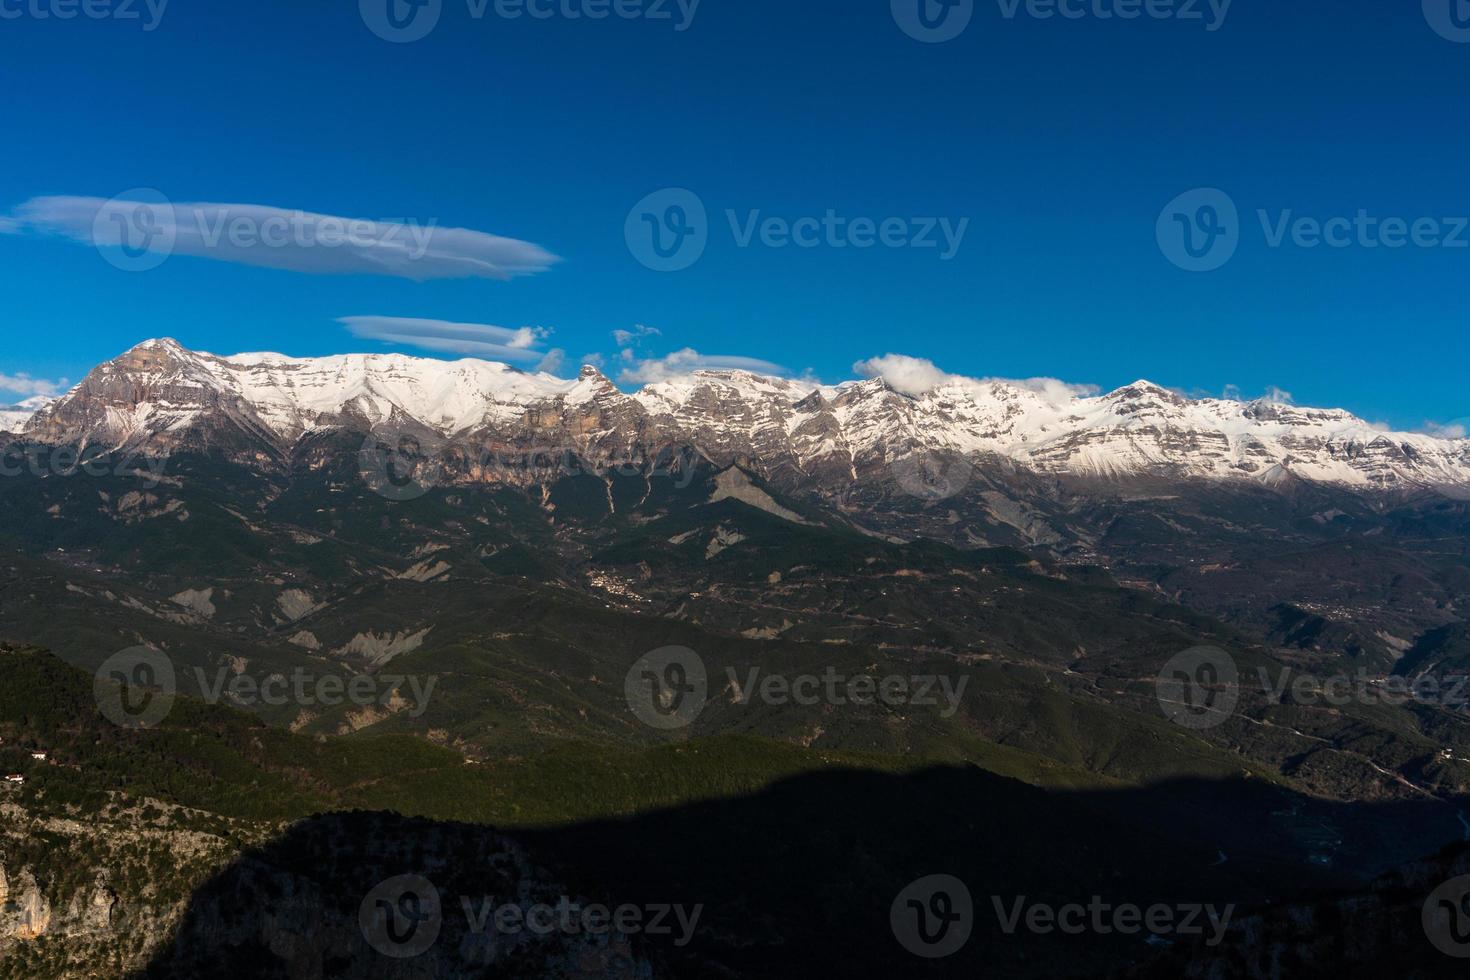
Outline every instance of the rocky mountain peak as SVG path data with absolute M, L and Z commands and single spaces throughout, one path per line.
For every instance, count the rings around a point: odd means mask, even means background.
M 1406 433 L 1387 433 L 1341 410 L 1311 409 L 1265 401 L 1194 400 L 1144 379 L 1097 397 L 1054 383 L 950 380 L 923 393 L 902 392 L 880 377 L 830 387 L 739 370 L 701 371 L 624 394 L 595 366 L 586 365 L 572 381 L 479 360 L 446 361 L 395 354 L 292 358 L 270 353 L 215 357 L 162 338 L 145 342 L 91 372 L 76 389 L 30 416 L 23 432 L 41 442 L 140 446 L 153 453 L 237 445 L 248 458 L 269 447 L 279 457 L 316 429 L 373 426 L 389 419 L 441 435 L 574 448 L 648 449 L 676 443 L 693 446 L 724 462 L 745 458 L 758 471 L 793 481 L 851 478 L 859 470 L 880 477 L 893 459 L 926 452 L 1005 460 L 1017 470 L 1113 479 L 1136 476 L 1240 481 L 1280 486 L 1283 475 L 1367 490 L 1433 488 L 1470 492 L 1470 442 Z

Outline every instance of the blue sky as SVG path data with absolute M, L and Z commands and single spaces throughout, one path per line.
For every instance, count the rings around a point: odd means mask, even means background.
M 0 157 L 0 272 L 8 330 L 0 347 L 0 403 L 68 378 L 152 335 L 220 353 L 270 349 L 298 355 L 384 349 L 451 357 L 455 338 L 502 347 L 527 368 L 563 350 L 563 374 L 593 353 L 625 384 L 703 363 L 769 363 L 834 382 L 854 376 L 854 361 L 899 352 L 969 376 L 1050 377 L 1111 388 L 1142 377 L 1193 392 L 1288 390 L 1300 404 L 1338 405 L 1401 428 L 1470 416 L 1467 278 L 1470 236 L 1454 219 L 1470 214 L 1464 94 L 1470 87 L 1470 49 L 1447 16 L 1437 30 L 1418 2 L 1366 0 L 1183 0 L 1201 17 L 1101 17 L 1129 0 L 1068 0 L 1075 18 L 1008 0 L 975 0 L 969 24 L 953 40 L 924 44 L 900 28 L 905 0 L 701 0 L 617 0 L 642 17 L 572 18 L 599 0 L 530 0 L 552 17 L 473 16 L 476 0 L 443 0 L 436 27 L 420 41 L 389 44 L 370 30 L 357 0 L 230 3 L 135 1 L 138 19 L 40 16 L 66 0 L 0 0 L 0 70 L 10 96 L 0 106 L 9 151 Z M 126 272 L 77 215 L 139 187 L 172 202 L 182 244 L 156 269 Z M 209 246 L 193 241 L 218 218 L 259 221 L 271 211 L 385 221 L 364 248 Z M 1207 232 L 1197 196 L 1166 204 L 1197 188 L 1218 188 L 1238 210 L 1228 261 L 1205 273 L 1181 269 L 1169 228 Z M 637 231 L 675 228 L 668 188 L 688 189 L 705 213 L 697 262 L 666 272 Z M 1295 220 L 1353 219 L 1369 218 L 1325 246 Z M 1387 248 L 1382 221 L 1419 222 L 1418 241 Z M 799 225 L 811 248 L 789 244 L 772 218 Z M 430 231 L 428 255 L 414 255 L 410 229 Z M 855 247 L 887 222 L 889 242 Z

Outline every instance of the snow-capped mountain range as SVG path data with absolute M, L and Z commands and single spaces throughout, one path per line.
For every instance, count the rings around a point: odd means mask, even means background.
M 0 407 L 0 432 L 11 431 L 18 431 L 38 411 L 55 400 L 55 396 L 43 395 L 37 395 L 9 407 Z
M 1016 382 L 950 379 L 918 395 L 899 392 L 880 378 L 828 386 L 737 371 L 706 371 L 625 394 L 592 366 L 570 380 L 473 359 L 450 361 L 389 354 L 294 358 L 268 353 L 215 356 L 163 339 L 148 341 L 97 368 L 60 399 L 0 419 L 0 424 L 38 442 L 129 447 L 162 454 L 184 447 L 267 448 L 286 457 L 304 438 L 336 427 L 363 431 L 397 427 L 436 440 L 621 454 L 673 444 L 691 445 L 718 462 L 741 461 L 780 481 L 814 479 L 827 486 L 871 478 L 916 455 L 998 462 L 1038 474 L 1110 479 L 1137 476 L 1276 482 L 1295 479 L 1368 490 L 1470 489 L 1470 441 L 1384 431 L 1342 410 L 1303 408 L 1271 402 L 1188 398 L 1143 380 L 1100 396 Z

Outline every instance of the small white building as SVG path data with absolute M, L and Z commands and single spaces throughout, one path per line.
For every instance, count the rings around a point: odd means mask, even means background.
M 38 751 L 30 753 L 32 760 L 39 761 L 45 762 L 48 758 L 48 754 L 43 751 Z
M 20 774 L 11 774 L 4 777 L 6 783 L 24 784 L 25 780 L 24 776 Z

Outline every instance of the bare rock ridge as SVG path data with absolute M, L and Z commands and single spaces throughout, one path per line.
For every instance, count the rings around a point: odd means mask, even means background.
M 897 462 L 916 455 L 1001 463 L 1039 476 L 1130 477 L 1250 481 L 1269 487 L 1295 479 L 1365 491 L 1431 489 L 1462 496 L 1470 492 L 1470 440 L 1386 432 L 1344 411 L 1221 399 L 1190 399 L 1143 380 L 1099 397 L 998 381 L 952 381 L 913 397 L 878 379 L 828 386 L 737 371 L 705 371 L 626 394 L 590 365 L 571 381 L 476 359 L 448 361 L 389 354 L 294 358 L 268 353 L 221 356 L 187 350 L 171 339 L 150 340 L 97 367 L 67 395 L 5 421 L 25 438 L 42 443 L 124 447 L 155 455 L 200 448 L 230 451 L 243 458 L 288 454 L 307 438 L 331 430 L 408 432 L 424 439 L 487 447 L 567 450 L 600 458 L 640 458 L 670 444 L 691 445 L 722 465 L 740 460 L 779 485 L 808 483 L 829 489 L 882 477 Z

